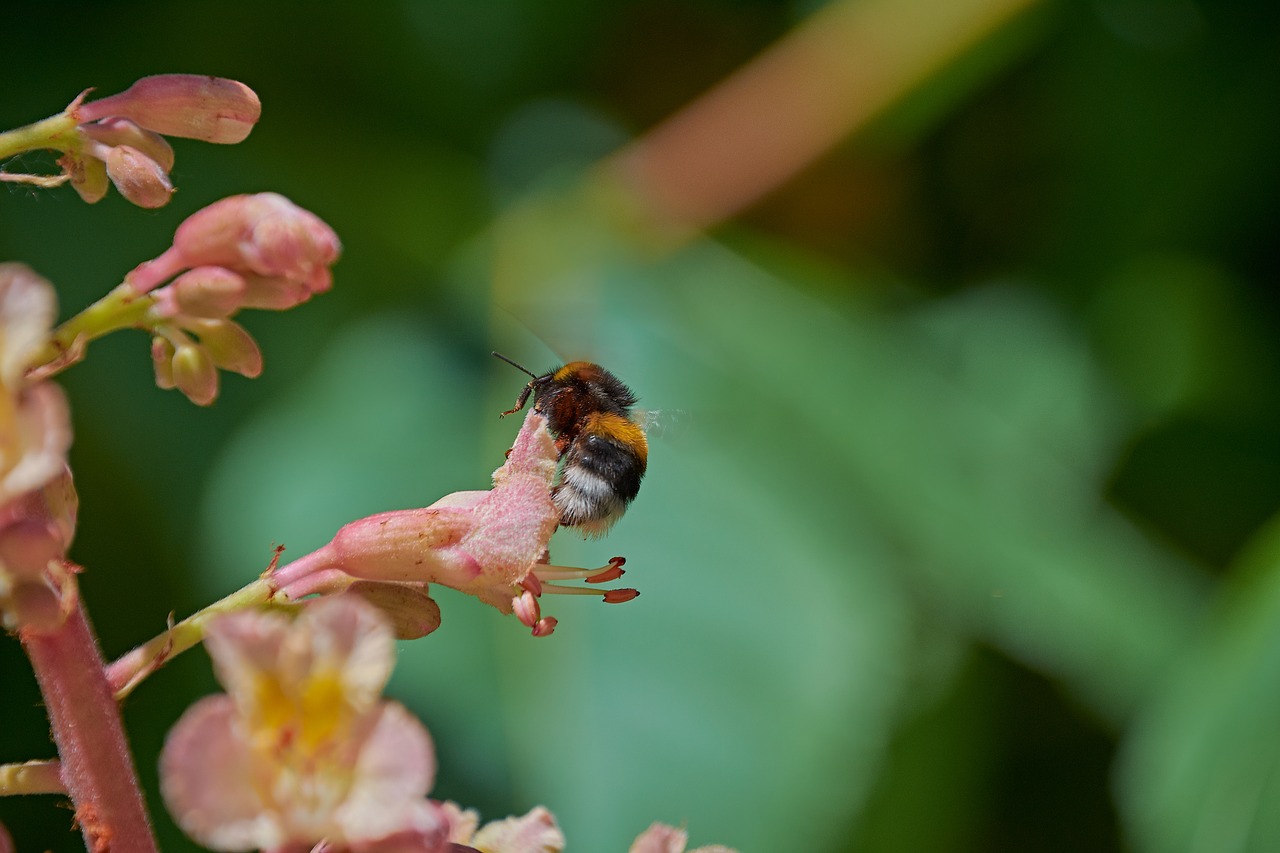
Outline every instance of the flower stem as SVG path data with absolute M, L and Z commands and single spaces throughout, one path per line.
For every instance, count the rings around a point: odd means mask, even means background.
M 205 626 L 213 619 L 223 614 L 271 602 L 277 589 L 265 579 L 259 578 L 241 589 L 206 607 L 171 627 L 165 632 L 132 650 L 107 667 L 107 678 L 117 700 L 123 699 L 148 676 L 170 659 L 200 643 L 203 639 Z
M 66 788 L 61 779 L 61 766 L 58 760 L 34 760 L 28 762 L 0 765 L 0 796 L 27 794 L 47 794 L 51 793 L 66 794 Z
M 60 325 L 53 333 L 43 348 L 34 355 L 28 369 L 42 369 L 42 378 L 46 378 L 77 360 L 79 356 L 66 360 L 67 354 L 84 347 L 90 341 L 122 328 L 140 326 L 154 302 L 151 296 L 139 293 L 128 284 L 121 284 L 100 299 Z M 56 363 L 63 358 L 66 363 Z
M 153 853 L 157 851 L 118 708 L 106 676 L 104 662 L 81 601 L 71 588 L 75 603 L 64 622 L 50 629 L 20 628 L 19 637 L 30 659 L 44 699 L 61 762 L 60 776 L 70 797 L 88 852 L 101 853 L 114 850 Z M 74 585 L 74 577 L 65 582 Z
M 61 138 L 77 126 L 79 120 L 65 112 L 53 116 L 22 127 L 0 133 L 0 159 L 6 158 L 30 151 L 50 148 L 62 150 Z

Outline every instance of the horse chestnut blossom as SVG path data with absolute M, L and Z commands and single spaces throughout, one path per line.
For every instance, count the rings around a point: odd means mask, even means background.
M 48 336 L 56 308 L 52 286 L 22 264 L 0 264 L 0 622 L 12 630 L 21 626 L 50 627 L 60 621 L 67 607 L 62 562 L 74 530 L 76 501 L 66 463 L 71 434 L 67 404 L 60 387 L 50 382 L 30 382 L 26 376 L 27 363 Z
M 549 581 L 579 579 L 595 584 L 621 577 L 624 560 L 616 557 L 599 569 L 580 570 L 549 565 L 545 562 L 549 540 L 561 518 L 551 495 L 559 456 L 543 415 L 529 412 L 503 466 L 493 473 L 493 490 L 452 493 L 426 508 L 385 512 L 349 523 L 325 546 L 274 571 L 267 580 L 286 598 L 294 600 L 315 592 L 325 593 L 352 587 L 359 593 L 382 585 L 420 597 L 426 607 L 428 584 L 439 583 L 476 597 L 505 614 L 513 614 L 537 636 L 548 636 L 556 628 L 556 619 L 541 615 L 540 597 L 545 593 L 601 595 L 606 602 L 620 603 L 637 597 L 635 589 L 602 590 L 558 585 Z
M 208 405 L 218 396 L 218 369 L 229 370 L 253 379 L 262 372 L 262 355 L 254 339 L 230 317 L 245 307 L 285 311 L 332 286 L 331 266 L 337 261 L 342 248 L 334 231 L 318 217 L 275 193 L 230 196 L 194 213 L 177 228 L 172 246 L 155 259 L 142 263 L 127 275 L 122 300 L 134 299 L 147 294 L 151 304 L 138 324 L 153 329 L 152 358 L 159 387 L 178 389 L 199 405 Z
M 225 144 L 237 143 L 245 139 L 260 117 L 261 105 L 254 91 L 233 80 L 200 75 L 167 74 L 141 78 L 124 92 L 86 103 L 87 89 L 61 113 L 0 137 L 0 156 L 45 148 L 63 152 L 58 162 L 63 174 L 56 176 L 4 174 L 2 179 L 50 186 L 69 181 L 84 200 L 92 204 L 104 197 L 110 181 L 128 201 L 147 209 L 166 205 L 174 190 L 168 176 L 175 160 L 165 135 Z
M 357 853 L 434 853 L 445 850 L 448 821 L 440 807 L 425 798 L 435 775 L 434 749 L 428 732 L 403 706 L 380 698 L 395 659 L 392 630 L 377 610 L 354 596 L 337 596 L 310 602 L 294 620 L 279 612 L 244 611 L 222 616 L 208 627 L 205 643 L 227 694 L 205 697 L 186 711 L 167 737 L 160 763 L 163 798 L 180 827 L 202 845 L 221 851 L 319 849 Z

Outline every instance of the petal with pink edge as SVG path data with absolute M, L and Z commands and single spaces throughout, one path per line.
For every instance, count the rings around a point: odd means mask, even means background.
M 371 840 L 385 837 L 411 825 L 417 831 L 437 831 L 442 841 L 448 828 L 447 821 L 434 806 L 425 811 L 426 795 L 434 781 L 435 767 L 434 748 L 426 728 L 400 704 L 388 701 L 376 713 L 376 718 L 361 745 L 353 772 L 352 786 L 333 820 L 348 841 Z
M 285 840 L 275 812 L 263 801 L 253 781 L 253 763 L 248 745 L 239 737 L 234 704 L 227 696 L 206 697 L 189 708 L 168 735 L 160 759 L 161 791 L 169 811 L 182 830 L 204 846 L 221 851 L 240 851 L 278 846 Z

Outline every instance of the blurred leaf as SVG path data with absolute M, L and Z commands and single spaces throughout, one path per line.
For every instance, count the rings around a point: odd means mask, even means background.
M 1197 618 L 1201 583 L 1190 568 L 1154 545 L 1099 499 L 1123 425 L 1083 341 L 1046 306 L 1012 287 L 995 287 L 896 314 L 877 314 L 848 301 L 836 310 L 805 297 L 786 280 L 805 273 L 779 266 L 775 275 L 706 240 L 663 261 L 628 255 L 626 232 L 609 230 L 613 211 L 557 199 L 528 205 L 500 228 L 498 297 L 552 342 L 567 341 L 573 352 L 626 353 L 630 366 L 650 364 L 649 382 L 661 391 L 669 375 L 676 394 L 733 417 L 711 427 L 741 450 L 758 453 L 762 446 L 784 456 L 793 477 L 782 484 L 789 506 L 807 518 L 852 511 L 868 513 L 875 533 L 901 552 L 902 566 L 935 609 L 1033 667 L 1063 679 L 1101 713 L 1118 720 L 1183 641 L 1185 625 Z M 570 271 L 557 261 L 570 247 L 577 262 Z
M 1092 310 L 1098 339 L 1117 379 L 1125 384 L 1126 394 L 1154 416 L 1166 417 L 1175 409 L 1201 409 L 1222 417 L 1231 412 L 1254 409 L 1265 399 L 1277 373 L 1273 354 L 1265 342 L 1269 331 L 1257 316 L 1250 315 L 1241 283 L 1219 268 L 1198 258 L 1162 253 L 1133 258 L 1116 271 Z
M 1275 724 L 1280 708 L 1280 522 L 1273 521 L 1255 540 L 1207 628 L 1197 633 L 1195 645 L 1136 719 L 1122 755 L 1118 787 L 1136 849 L 1147 853 L 1237 853 L 1280 849 L 1280 731 Z

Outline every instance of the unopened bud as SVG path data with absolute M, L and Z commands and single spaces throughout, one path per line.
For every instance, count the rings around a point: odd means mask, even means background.
M 348 594 L 357 595 L 376 607 L 391 621 L 397 639 L 404 640 L 417 639 L 435 631 L 441 624 L 440 610 L 436 602 L 422 589 L 405 585 L 382 583 L 367 581 L 356 581 L 347 590 Z
M 219 384 L 217 370 L 208 352 L 201 345 L 184 343 L 177 347 L 171 362 L 173 384 L 193 402 L 202 406 L 210 405 L 217 397 Z
M 125 91 L 103 99 L 78 105 L 76 114 L 83 123 L 117 115 L 126 118 L 143 128 L 163 135 L 197 139 L 217 143 L 237 143 L 246 138 L 260 117 L 261 105 L 255 93 L 245 85 L 228 79 L 200 75 L 166 74 L 142 78 Z
M 172 169 L 174 162 L 173 149 L 163 137 L 156 133 L 145 130 L 127 119 L 116 117 L 111 117 L 98 122 L 81 126 L 81 130 L 90 138 L 109 147 L 124 145 L 135 149 L 153 160 L 167 172 Z
M 241 326 L 229 320 L 198 320 L 189 324 L 189 328 L 198 335 L 204 348 L 217 367 L 234 372 L 249 378 L 255 378 L 261 374 L 263 367 L 262 354 L 254 338 Z
M 110 149 L 106 159 L 106 170 L 112 182 L 120 193 L 130 202 L 144 208 L 158 208 L 168 203 L 174 191 L 166 172 L 157 162 L 141 152 L 129 146 L 121 145 Z
M 241 306 L 246 287 L 245 278 L 223 267 L 211 266 L 200 266 L 182 274 L 163 290 L 172 290 L 176 310 L 183 314 L 195 317 L 214 319 L 224 318 L 236 312 Z M 156 297 L 160 296 L 161 291 L 156 291 Z

